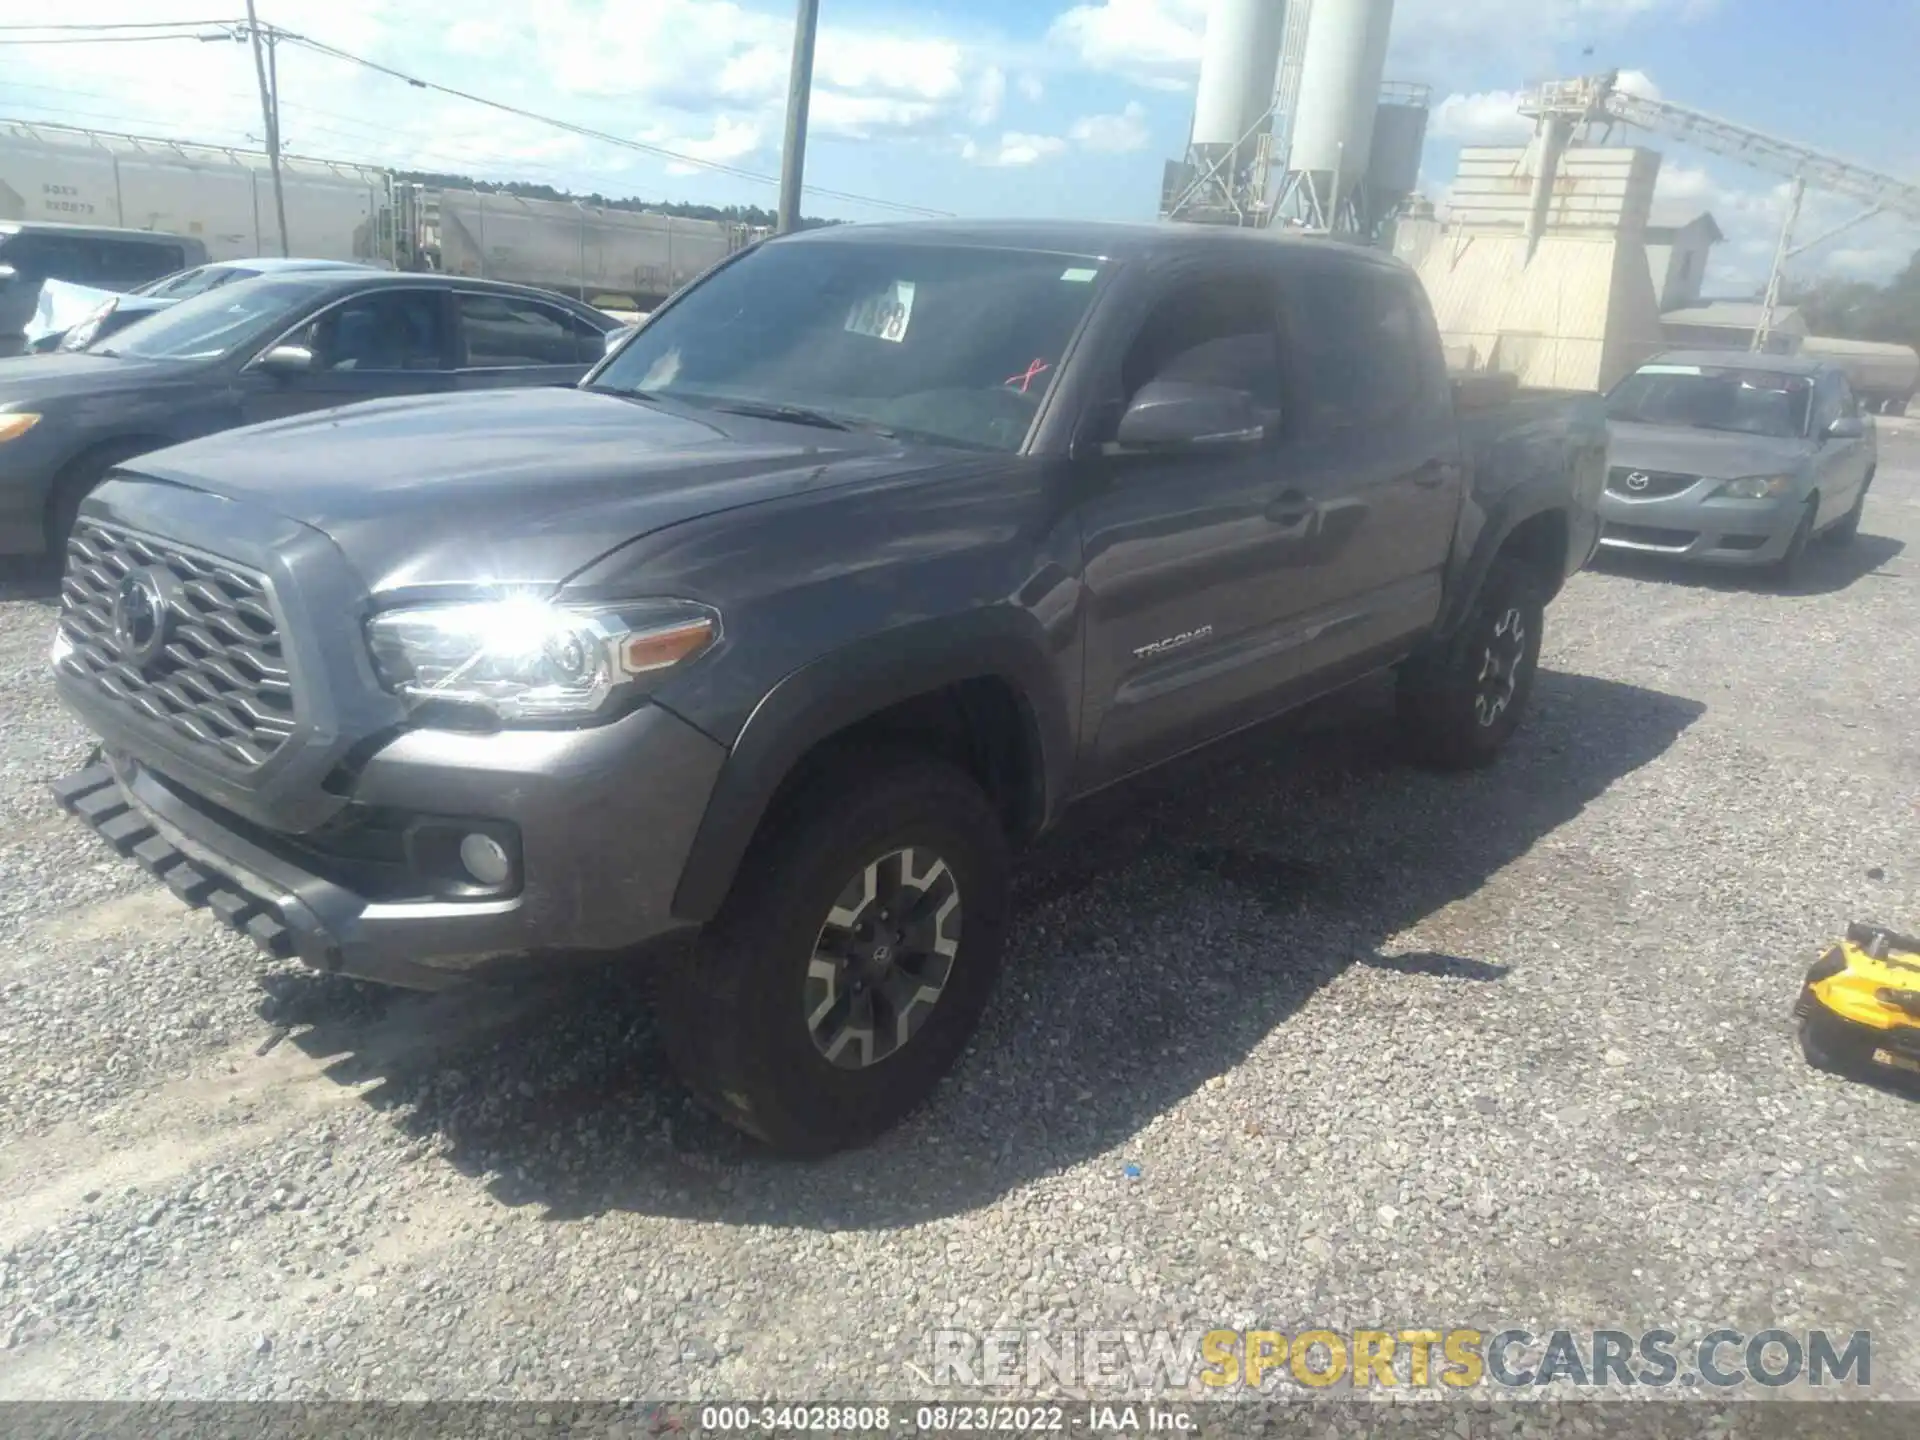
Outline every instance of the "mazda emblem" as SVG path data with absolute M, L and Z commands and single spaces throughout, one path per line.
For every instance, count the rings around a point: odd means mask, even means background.
M 116 591 L 112 609 L 113 635 L 121 658 L 138 668 L 144 668 L 164 650 L 170 639 L 175 612 L 173 591 L 179 587 L 172 575 L 153 566 L 129 572 L 121 581 Z
M 1637 492 L 1646 490 L 1651 482 L 1651 476 L 1645 471 L 1633 471 L 1626 478 L 1626 484 L 1629 489 Z

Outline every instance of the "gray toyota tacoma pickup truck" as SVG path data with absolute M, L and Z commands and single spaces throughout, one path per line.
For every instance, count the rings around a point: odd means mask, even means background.
M 707 1104 L 779 1149 L 812 1154 L 868 1139 L 918 1104 L 958 1057 L 986 1002 L 1007 934 L 1009 857 L 1080 797 L 1388 666 L 1417 753 L 1448 767 L 1487 762 L 1516 729 L 1534 676 L 1546 603 L 1594 553 L 1607 438 L 1600 401 L 1450 381 L 1431 314 L 1413 274 L 1382 254 L 1322 240 L 1160 225 L 934 223 L 813 230 L 744 251 L 660 308 L 577 388 L 377 401 L 203 439 L 129 460 L 83 503 L 71 543 L 52 662 L 61 695 L 102 740 L 98 762 L 55 786 L 63 803 L 191 904 L 206 904 L 273 954 L 369 981 L 432 988 L 535 960 L 633 954 L 660 966 L 663 1032 L 675 1063 Z

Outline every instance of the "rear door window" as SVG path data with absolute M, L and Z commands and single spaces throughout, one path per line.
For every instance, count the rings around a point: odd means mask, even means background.
M 462 292 L 455 297 L 465 352 L 462 367 L 479 369 L 577 365 L 598 360 L 605 350 L 604 334 L 583 318 L 562 308 L 522 297 Z
M 1396 423 L 1417 412 L 1426 390 L 1425 325 L 1415 297 L 1394 276 L 1342 265 L 1313 276 L 1291 290 L 1288 299 L 1289 326 L 1300 395 L 1302 429 L 1308 434 L 1324 434 Z

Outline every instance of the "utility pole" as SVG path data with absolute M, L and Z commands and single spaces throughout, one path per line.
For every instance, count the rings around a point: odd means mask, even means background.
M 777 233 L 787 233 L 799 227 L 809 106 L 818 16 L 818 0 L 799 0 L 787 106 L 777 227 Z
M 279 240 L 280 254 L 284 257 L 290 254 L 282 178 L 277 99 L 277 62 L 274 77 L 269 79 L 267 49 L 263 44 L 262 29 L 257 16 L 255 0 L 247 0 L 248 25 L 261 99 L 266 144 L 270 162 Z

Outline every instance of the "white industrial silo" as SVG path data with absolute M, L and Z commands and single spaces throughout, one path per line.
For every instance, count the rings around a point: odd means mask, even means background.
M 1262 198 L 1264 174 L 1254 174 L 1271 107 L 1287 0 L 1212 0 L 1207 16 L 1189 149 L 1185 160 L 1169 164 L 1161 212 L 1172 217 L 1247 223 L 1251 205 Z
M 1393 0 L 1314 0 L 1306 38 L 1300 86 L 1292 123 L 1287 186 L 1307 223 L 1333 230 L 1366 228 L 1355 201 L 1364 197 L 1392 17 Z
M 1272 99 L 1287 0 L 1214 0 L 1207 17 L 1191 138 L 1194 147 L 1232 147 L 1263 127 Z

